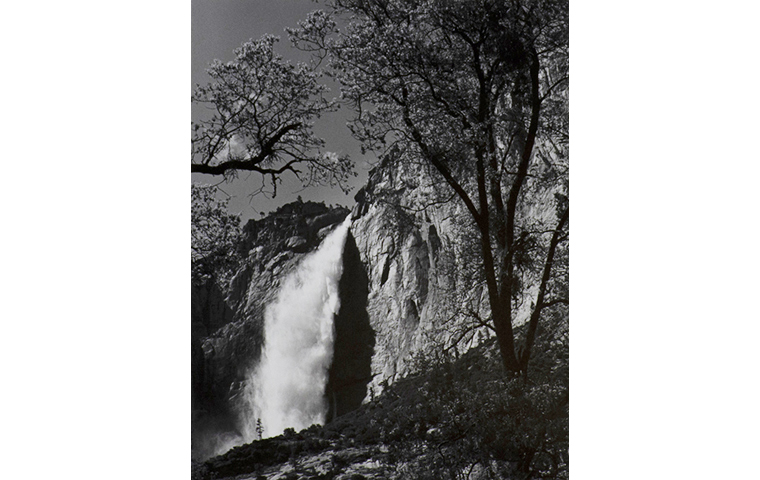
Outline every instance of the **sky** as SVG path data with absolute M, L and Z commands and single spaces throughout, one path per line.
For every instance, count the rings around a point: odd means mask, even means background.
M 311 11 L 322 8 L 318 2 L 309 0 L 192 0 L 191 36 L 192 40 L 192 62 L 191 87 L 208 82 L 209 78 L 205 72 L 207 65 L 215 59 L 226 61 L 234 59 L 234 49 L 251 38 L 256 39 L 267 33 L 282 37 L 275 49 L 284 57 L 292 61 L 306 60 L 304 53 L 291 48 L 284 28 L 293 27 Z M 354 194 L 366 181 L 368 172 L 376 158 L 373 154 L 362 155 L 359 144 L 350 134 L 345 124 L 351 113 L 344 107 L 337 112 L 321 116 L 315 127 L 315 132 L 327 142 L 324 150 L 348 155 L 354 160 L 358 176 L 350 181 L 354 189 L 347 195 L 338 188 L 312 187 L 305 190 L 293 176 L 284 177 L 276 198 L 272 199 L 260 194 L 251 198 L 249 193 L 260 188 L 261 176 L 242 172 L 236 180 L 219 184 L 223 192 L 230 196 L 229 211 L 240 213 L 244 223 L 250 218 L 258 219 L 262 213 L 270 212 L 283 204 L 295 200 L 299 195 L 305 200 L 323 201 L 327 204 L 338 204 L 350 207 L 354 204 Z M 222 181 L 222 177 L 192 173 L 193 183 L 217 184 Z M 202 115 L 202 110 L 194 106 L 192 114 L 194 119 Z M 334 84 L 330 84 L 332 90 L 328 95 L 337 97 L 339 92 Z M 227 198 L 221 192 L 220 198 Z

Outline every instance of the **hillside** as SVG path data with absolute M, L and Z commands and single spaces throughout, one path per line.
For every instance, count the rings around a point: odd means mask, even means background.
M 419 359 L 415 366 L 416 372 L 389 386 L 383 394 L 354 411 L 335 420 L 324 427 L 315 425 L 298 433 L 290 430 L 278 437 L 252 442 L 206 462 L 194 464 L 192 477 L 196 480 L 229 478 L 246 479 L 363 479 L 467 478 L 474 479 L 499 478 L 567 478 L 568 412 L 566 325 L 558 324 L 554 331 L 542 331 L 541 354 L 536 359 L 532 376 L 529 380 L 505 377 L 493 340 L 486 342 L 456 360 L 434 363 Z

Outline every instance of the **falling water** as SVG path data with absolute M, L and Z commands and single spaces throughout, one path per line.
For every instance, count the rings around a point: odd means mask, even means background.
M 325 391 L 329 369 L 333 355 L 334 329 L 333 320 L 339 309 L 338 283 L 342 273 L 342 256 L 350 221 L 350 216 L 323 240 L 317 251 L 305 256 L 294 272 L 287 276 L 282 284 L 276 300 L 267 307 L 265 315 L 265 340 L 260 362 L 249 378 L 245 393 L 249 411 L 244 433 L 247 442 L 258 438 L 257 421 L 261 421 L 262 437 L 277 436 L 286 428 L 293 428 L 297 431 L 316 423 L 323 424 L 327 410 Z

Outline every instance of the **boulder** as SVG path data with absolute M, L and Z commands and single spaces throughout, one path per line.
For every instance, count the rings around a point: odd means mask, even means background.
M 304 253 L 309 250 L 309 246 L 307 241 L 304 237 L 298 236 L 292 236 L 285 241 L 285 247 L 295 252 L 300 253 Z

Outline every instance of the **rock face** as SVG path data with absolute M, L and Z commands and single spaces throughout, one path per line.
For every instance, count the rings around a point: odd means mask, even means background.
M 368 397 L 380 394 L 384 385 L 408 374 L 417 353 L 426 352 L 434 345 L 443 345 L 446 340 L 446 332 L 442 331 L 438 316 L 442 314 L 452 291 L 460 281 L 456 271 L 457 256 L 455 251 L 464 213 L 457 202 L 446 202 L 434 205 L 430 199 L 438 195 L 437 189 L 423 172 L 416 175 L 403 174 L 389 165 L 391 160 L 387 159 L 371 172 L 367 185 L 356 194 L 357 203 L 352 212 L 352 231 L 357 240 L 358 249 L 369 278 L 368 312 L 371 326 L 377 338 L 372 361 L 372 381 L 369 387 Z
M 360 407 L 367 393 L 367 386 L 372 380 L 371 362 L 376 341 L 375 332 L 372 327 L 367 309 L 367 302 L 369 291 L 368 277 L 353 235 L 349 233 L 346 241 L 343 258 L 343 273 L 338 287 L 341 304 L 334 321 L 335 335 L 333 359 L 329 372 L 326 393 L 329 405 L 327 421 Z
M 446 219 L 432 214 L 415 215 L 377 199 L 392 194 L 396 184 L 388 177 L 390 170 L 379 168 L 371 175 L 370 183 L 356 196 L 360 200 L 352 214 L 353 221 L 343 254 L 343 274 L 339 283 L 340 309 L 335 319 L 334 355 L 326 391 L 329 408 L 327 420 L 347 413 L 381 391 L 385 382 L 391 382 L 407 371 L 413 354 L 424 347 L 437 306 L 436 298 L 439 294 L 441 252 L 448 237 L 439 235 L 438 231 L 450 229 Z M 193 430 L 194 457 L 200 459 L 215 454 L 227 446 L 220 438 L 235 439 L 238 408 L 247 374 L 258 360 L 263 342 L 264 310 L 275 297 L 281 280 L 295 268 L 304 254 L 317 248 L 321 239 L 350 213 L 345 208 L 330 209 L 320 204 L 295 202 L 258 221 L 251 221 L 244 227 L 245 237 L 240 247 L 248 256 L 226 285 L 209 284 L 205 289 L 193 289 Z
M 418 355 L 435 356 L 444 348 L 459 355 L 492 334 L 480 327 L 490 314 L 487 289 L 480 268 L 482 261 L 479 238 L 471 215 L 431 166 L 405 162 L 402 167 L 396 164 L 397 152 L 391 151 L 370 174 L 367 184 L 355 196 L 357 203 L 352 211 L 352 231 L 368 275 L 369 285 L 367 309 L 376 340 L 371 366 L 373 378 L 369 386 L 369 397 L 380 393 L 385 383 L 392 382 L 410 372 Z M 567 192 L 567 184 L 556 180 L 557 173 L 549 163 L 537 163 L 531 170 L 532 177 L 523 186 L 523 194 L 517 205 L 518 213 L 517 227 L 524 231 L 549 232 L 556 226 L 557 201 Z M 529 320 L 537 292 L 543 258 L 540 252 L 532 265 L 520 270 L 521 280 L 528 287 L 515 303 L 513 326 L 519 326 Z M 535 251 L 542 251 L 534 242 Z
M 436 317 L 445 304 L 447 292 L 456 287 L 456 275 L 451 275 L 451 267 L 458 259 L 450 253 L 456 242 L 459 208 L 455 202 L 419 210 L 426 194 L 436 193 L 415 175 L 414 184 L 384 162 L 370 174 L 369 183 L 356 195 L 357 203 L 352 212 L 344 208 L 328 208 L 321 204 L 297 202 L 286 205 L 267 217 L 247 224 L 239 250 L 245 253 L 245 259 L 229 281 L 220 285 L 213 282 L 193 289 L 193 457 L 202 460 L 241 441 L 236 428 L 246 376 L 258 361 L 263 343 L 264 314 L 266 306 L 275 299 L 281 280 L 295 268 L 303 255 L 316 249 L 324 236 L 350 213 L 353 221 L 343 254 L 343 274 L 339 283 L 340 309 L 335 319 L 334 355 L 326 391 L 329 408 L 327 420 L 345 414 L 381 392 L 386 382 L 392 382 L 409 371 L 416 353 L 441 340 Z

